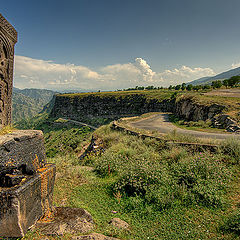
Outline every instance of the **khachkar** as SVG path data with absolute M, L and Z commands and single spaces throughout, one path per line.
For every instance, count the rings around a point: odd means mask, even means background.
M 14 54 L 14 46 L 17 41 L 17 32 L 9 22 L 0 14 L 0 127 L 8 125 L 11 123 L 11 114 L 12 98 L 13 76 Z

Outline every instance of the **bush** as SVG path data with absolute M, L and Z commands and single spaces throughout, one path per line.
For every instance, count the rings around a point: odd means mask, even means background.
M 222 206 L 224 202 L 223 197 L 230 175 L 229 171 L 224 165 L 217 157 L 202 153 L 198 155 L 184 159 L 172 165 L 172 177 L 176 179 L 178 185 L 183 187 L 187 191 L 190 193 L 191 196 L 189 200 L 189 194 L 186 194 L 187 198 L 183 199 L 186 203 L 193 200 L 197 203 L 207 206 L 211 206 L 215 207 Z
M 240 235 L 240 211 L 239 209 L 237 210 L 231 214 L 224 220 L 224 224 L 221 226 L 221 230 L 226 232 L 230 232 L 234 233 L 238 235 Z
M 232 164 L 239 164 L 240 162 L 240 141 L 234 138 L 229 138 L 227 139 L 221 143 L 220 147 L 220 151 L 224 154 L 228 156 L 228 161 Z

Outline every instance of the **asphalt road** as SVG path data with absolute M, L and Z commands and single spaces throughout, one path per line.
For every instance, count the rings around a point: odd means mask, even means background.
M 219 140 L 224 139 L 231 137 L 237 138 L 240 139 L 240 134 L 228 133 L 213 133 L 196 131 L 192 130 L 188 130 L 176 127 L 176 126 L 172 124 L 169 120 L 169 114 L 165 113 L 160 113 L 158 114 L 153 116 L 149 118 L 130 123 L 132 126 L 140 129 L 151 130 L 156 130 L 164 134 L 170 133 L 171 131 L 176 130 L 177 133 L 184 134 L 192 135 L 196 137 L 203 138 L 208 138 L 215 139 Z

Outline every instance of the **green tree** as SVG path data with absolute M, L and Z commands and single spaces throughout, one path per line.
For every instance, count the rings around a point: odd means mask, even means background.
M 228 80 L 228 85 L 231 87 L 233 87 L 240 83 L 240 76 L 233 76 L 229 79 Z
M 229 81 L 230 80 L 226 79 L 224 80 L 223 81 L 223 85 L 227 88 L 229 85 Z
M 182 83 L 181 88 L 181 90 L 185 90 L 186 88 L 186 83 Z
M 187 91 L 191 91 L 193 87 L 193 86 L 194 85 L 191 84 L 187 85 L 186 89 Z
M 211 85 L 212 85 L 213 88 L 219 88 L 223 85 L 222 84 L 221 80 L 215 80 L 217 81 L 213 81 Z
M 181 85 L 176 85 L 175 88 L 175 90 L 180 90 L 181 89 Z

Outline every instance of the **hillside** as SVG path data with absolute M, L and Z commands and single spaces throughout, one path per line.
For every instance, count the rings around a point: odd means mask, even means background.
M 240 75 L 240 67 L 234 69 L 232 69 L 228 71 L 218 74 L 212 77 L 204 77 L 187 83 L 188 85 L 190 84 L 194 85 L 198 85 L 211 84 L 212 81 L 218 80 L 222 80 L 227 79 L 233 76 L 237 76 Z
M 13 104 L 12 108 L 12 112 L 13 122 L 19 121 L 22 119 L 31 118 L 37 114 L 42 111 L 43 107 L 48 103 L 49 103 L 55 93 L 54 91 L 43 89 L 24 89 L 22 90 L 17 88 L 13 88 L 13 93 L 12 104 Z

